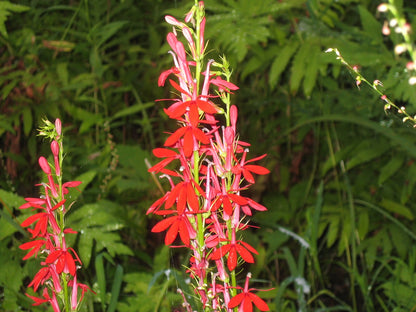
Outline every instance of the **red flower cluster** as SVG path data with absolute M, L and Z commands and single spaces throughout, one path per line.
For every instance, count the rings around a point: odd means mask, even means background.
M 62 133 L 61 122 L 58 118 L 54 125 L 47 121 L 45 127 L 41 130 L 41 134 L 52 139 L 51 148 L 54 159 L 53 173 L 49 163 L 44 156 L 39 158 L 39 164 L 42 170 L 46 175 L 49 182 L 40 184 L 44 191 L 44 195 L 39 198 L 26 198 L 26 202 L 19 209 L 26 209 L 31 208 L 35 211 L 39 211 L 22 222 L 21 226 L 26 227 L 31 234 L 32 241 L 20 245 L 20 249 L 29 251 L 22 259 L 26 260 L 33 256 L 37 257 L 41 254 L 45 254 L 41 263 L 42 267 L 28 286 L 36 292 L 40 286 L 44 286 L 41 298 L 25 294 L 34 300 L 34 306 L 47 302 L 51 304 L 55 312 L 61 311 L 60 305 L 57 298 L 62 298 L 62 306 L 66 306 L 66 310 L 77 311 L 85 292 L 90 288 L 83 284 L 77 283 L 76 271 L 82 264 L 75 250 L 66 246 L 65 234 L 78 233 L 64 226 L 64 218 L 66 211 L 64 196 L 68 193 L 68 188 L 80 186 L 81 182 L 77 181 L 62 183 L 61 169 L 62 155 Z M 78 288 L 81 288 L 81 295 L 78 299 Z
M 230 309 L 241 304 L 240 311 L 252 311 L 251 301 L 264 312 L 268 310 L 267 304 L 248 290 L 248 278 L 244 292 L 237 294 L 236 275 L 235 269 L 242 260 L 249 263 L 254 263 L 253 254 L 257 254 L 256 249 L 240 239 L 242 231 L 246 230 L 252 210 L 265 211 L 265 207 L 240 193 L 255 183 L 254 174 L 269 174 L 269 169 L 250 163 L 262 159 L 265 155 L 250 160 L 246 159 L 250 144 L 240 141 L 237 132 L 237 107 L 230 104 L 230 94 L 239 88 L 229 81 L 231 73 L 224 57 L 222 64 L 209 60 L 202 70 L 206 48 L 204 40 L 205 19 L 203 1 L 195 4 L 185 18 L 185 23 L 180 22 L 171 16 L 166 16 L 165 20 L 175 28 L 167 37 L 174 63 L 174 67 L 162 73 L 159 78 L 159 86 L 164 86 L 167 80 L 179 95 L 164 112 L 172 119 L 176 120 L 180 126 L 177 130 L 170 134 L 164 144 L 164 148 L 156 148 L 153 152 L 161 161 L 148 170 L 167 178 L 172 188 L 152 205 L 147 212 L 166 217 L 153 227 L 152 232 L 161 232 L 166 231 L 165 244 L 170 245 L 177 241 L 178 235 L 182 244 L 193 251 L 189 272 L 196 282 L 196 290 L 204 307 L 213 307 L 215 311 L 219 309 Z M 183 43 L 176 36 L 181 31 L 188 46 L 188 54 Z M 210 280 L 207 272 L 213 272 L 212 263 L 217 271 Z M 218 118 L 222 114 L 225 118 L 225 125 L 221 126 Z M 177 164 L 177 170 L 169 169 L 172 163 Z M 223 102 L 224 109 L 214 102 Z M 216 72 L 210 69 L 214 67 L 219 68 Z M 189 27 L 186 23 L 191 23 L 195 27 Z M 176 80 L 167 78 L 172 75 Z

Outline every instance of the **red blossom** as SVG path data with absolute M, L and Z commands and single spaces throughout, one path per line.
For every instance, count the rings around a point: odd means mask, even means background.
M 237 267 L 238 253 L 243 259 L 243 260 L 249 263 L 254 263 L 254 259 L 251 253 L 258 254 L 258 253 L 253 247 L 246 243 L 238 239 L 237 241 L 226 244 L 218 248 L 211 254 L 210 259 L 217 260 L 223 257 L 228 253 L 227 265 L 230 271 L 232 271 Z
M 209 136 L 196 126 L 190 124 L 182 128 L 177 129 L 173 134 L 172 133 L 166 141 L 164 145 L 169 147 L 174 146 L 179 143 L 181 138 L 183 137 L 183 144 L 182 142 L 184 154 L 186 157 L 190 157 L 192 155 L 193 151 L 198 150 L 199 147 L 198 142 L 205 144 L 209 143 Z
M 68 274 L 68 273 L 74 276 L 76 271 L 76 266 L 75 261 L 81 263 L 78 256 L 75 251 L 71 248 L 71 249 L 74 254 L 76 259 L 74 259 L 70 252 L 68 250 L 58 249 L 53 252 L 46 258 L 45 263 L 50 264 L 55 264 L 57 273 L 59 274 L 63 272 Z
M 253 304 L 261 311 L 269 311 L 269 308 L 266 302 L 258 296 L 252 293 L 252 291 L 257 289 L 252 288 L 248 288 L 249 279 L 251 278 L 251 273 L 248 273 L 246 280 L 244 289 L 240 287 L 235 287 L 243 290 L 243 291 L 232 298 L 231 299 L 228 305 L 228 309 L 232 309 L 240 305 L 238 312 L 253 312 Z
M 26 254 L 27 255 L 23 257 L 23 260 L 27 260 L 29 258 L 33 255 L 35 255 L 36 258 L 38 253 L 46 243 L 46 240 L 39 239 L 41 240 L 36 240 L 25 243 L 20 245 L 19 248 L 23 250 L 26 250 L 31 249 L 31 251 Z
M 152 228 L 151 232 L 161 232 L 167 230 L 165 238 L 165 245 L 171 245 L 179 234 L 182 241 L 186 246 L 190 246 L 190 236 L 194 237 L 195 233 L 193 228 L 188 219 L 185 215 L 177 215 L 166 218 L 160 221 Z

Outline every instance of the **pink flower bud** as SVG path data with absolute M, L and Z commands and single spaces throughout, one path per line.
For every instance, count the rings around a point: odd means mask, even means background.
M 230 113 L 231 125 L 234 131 L 235 133 L 236 131 L 236 126 L 238 115 L 238 111 L 236 105 L 232 105 L 230 108 Z
M 51 169 L 48 163 L 48 162 L 45 157 L 41 156 L 38 161 L 41 168 L 47 175 L 50 175 L 51 173 Z
M 77 277 L 78 276 L 74 275 L 73 283 L 72 288 L 73 286 L 71 297 L 71 309 L 76 311 L 78 303 L 77 295 L 78 285 L 77 281 Z
M 59 136 L 62 134 L 62 124 L 60 119 L 58 117 L 55 121 L 55 127 L 56 131 Z
M 59 152 L 59 146 L 58 142 L 54 140 L 54 141 L 51 142 L 51 150 L 54 156 L 58 156 Z
M 201 22 L 200 25 L 200 46 L 202 50 L 205 48 L 204 43 L 204 33 L 206 21 L 206 18 L 204 17 Z
M 189 23 L 193 17 L 195 10 L 195 6 L 192 7 L 192 8 L 187 14 L 184 20 L 185 20 L 186 23 Z
M 58 142 L 54 140 L 51 144 L 51 149 L 54 156 L 55 171 L 57 176 L 60 176 L 61 174 L 59 160 L 59 146 Z
M 387 21 L 385 21 L 383 25 L 382 32 L 382 34 L 386 36 L 390 35 L 391 32 Z
M 169 24 L 174 25 L 172 26 L 182 27 L 183 25 L 175 18 L 169 15 L 166 15 L 165 17 L 165 21 Z

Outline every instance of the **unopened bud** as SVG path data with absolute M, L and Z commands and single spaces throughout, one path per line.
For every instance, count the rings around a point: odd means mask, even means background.
M 38 161 L 41 168 L 47 175 L 50 175 L 51 173 L 51 169 L 48 163 L 48 162 L 45 157 L 41 156 Z
M 382 32 L 382 34 L 386 36 L 390 35 L 391 32 L 387 21 L 385 21 L 383 25 Z
M 409 85 L 415 85 L 416 83 L 416 77 L 415 76 L 411 76 L 413 77 L 410 77 L 408 81 L 409 83 Z
M 377 8 L 378 11 L 383 13 L 388 11 L 388 5 L 385 3 L 381 3 L 383 4 L 380 4 Z
M 58 117 L 55 121 L 55 127 L 56 131 L 59 136 L 62 134 L 62 124 L 60 119 Z
M 405 45 L 403 44 L 398 44 L 400 45 L 396 45 L 394 50 L 395 52 L 395 54 L 399 55 L 406 51 L 407 49 Z
M 399 24 L 398 23 L 397 19 L 393 18 L 394 19 L 391 19 L 389 23 L 390 27 L 394 28 L 395 27 Z
M 51 142 L 51 150 L 54 156 L 57 156 L 59 153 L 59 146 L 58 142 L 54 140 L 54 141 Z

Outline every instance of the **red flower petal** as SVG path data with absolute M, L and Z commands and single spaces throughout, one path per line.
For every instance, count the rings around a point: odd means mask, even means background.
M 176 144 L 180 138 L 181 137 L 183 136 L 187 129 L 184 127 L 178 129 L 172 134 L 171 134 L 165 142 L 164 145 L 167 146 L 172 146 Z
M 245 293 L 240 293 L 235 296 L 229 301 L 228 308 L 231 309 L 241 304 L 241 303 L 244 298 Z
M 174 222 L 166 233 L 165 239 L 165 243 L 166 245 L 170 245 L 173 243 L 177 236 L 179 231 L 179 228 L 178 217 L 175 217 L 175 222 Z
M 266 302 L 258 296 L 252 293 L 248 292 L 247 295 L 255 305 L 260 311 L 269 311 L 269 308 Z
M 152 228 L 151 232 L 161 232 L 165 230 L 174 223 L 177 217 L 178 216 L 174 216 L 167 218 L 160 221 Z
M 254 263 L 254 259 L 251 253 L 246 249 L 240 245 L 236 244 L 235 247 L 238 253 L 242 257 L 245 262 L 250 263 Z
M 227 263 L 227 265 L 230 271 L 232 271 L 236 268 L 237 264 L 238 257 L 237 254 L 236 246 L 234 244 L 230 249 L 228 256 Z

